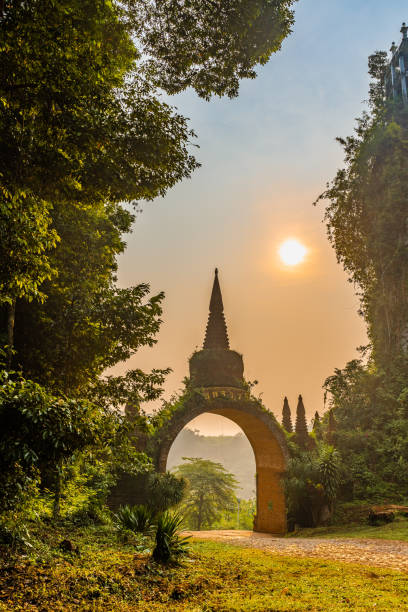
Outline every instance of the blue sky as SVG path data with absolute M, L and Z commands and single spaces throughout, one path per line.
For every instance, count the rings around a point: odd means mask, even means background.
M 169 100 L 188 118 L 197 134 L 197 156 L 203 165 L 191 179 L 178 185 L 163 198 L 144 206 L 127 241 L 128 247 L 119 264 L 119 280 L 124 286 L 149 281 L 153 291 L 165 290 L 164 321 L 156 346 L 136 354 L 126 366 L 147 368 L 172 366 L 173 372 L 166 383 L 166 398 L 178 390 L 187 371 L 187 359 L 203 340 L 214 266 L 219 267 L 231 347 L 243 353 L 247 378 L 259 380 L 258 390 L 267 406 L 279 417 L 284 394 L 288 396 L 293 411 L 298 393 L 303 393 L 307 414 L 323 410 L 322 383 L 327 376 L 357 355 L 355 348 L 365 342 L 364 324 L 357 314 L 357 299 L 326 238 L 322 206 L 314 208 L 312 203 L 342 164 L 342 151 L 334 137 L 352 134 L 355 118 L 361 114 L 368 91 L 367 56 L 375 50 L 389 48 L 393 40 L 399 41 L 401 22 L 408 19 L 407 0 L 300 0 L 297 4 L 294 31 L 266 66 L 258 71 L 258 79 L 242 82 L 238 99 L 202 101 L 191 90 Z M 283 239 L 294 236 L 310 249 L 307 261 L 292 271 L 281 267 L 275 253 Z M 191 425 L 206 433 L 229 433 L 235 429 L 219 417 L 204 416 Z

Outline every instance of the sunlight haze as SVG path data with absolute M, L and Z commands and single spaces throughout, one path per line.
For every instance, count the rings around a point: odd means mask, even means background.
M 323 204 L 312 205 L 342 163 L 343 153 L 335 137 L 351 135 L 368 95 L 367 56 L 377 49 L 388 49 L 408 11 L 406 1 L 397 0 L 387 3 L 377 0 L 305 0 L 296 6 L 296 22 L 293 33 L 254 80 L 241 82 L 239 98 L 203 101 L 190 91 L 167 100 L 189 118 L 197 134 L 195 154 L 203 166 L 188 180 L 181 182 L 163 198 L 144 205 L 127 240 L 128 248 L 119 261 L 119 281 L 124 286 L 149 281 L 153 292 L 165 291 L 163 322 L 156 346 L 138 352 L 127 365 L 147 369 L 170 366 L 173 371 L 167 379 L 164 397 L 168 398 L 182 388 L 183 378 L 188 375 L 188 358 L 203 342 L 214 269 L 218 266 L 231 348 L 243 354 L 246 379 L 260 381 L 253 391 L 280 420 L 283 398 L 287 394 L 293 416 L 299 392 L 303 395 L 307 416 L 324 411 L 322 384 L 334 371 L 360 355 L 355 348 L 367 342 L 364 322 L 358 315 L 358 300 L 326 237 Z M 238 427 L 217 417 L 204 415 L 189 426 L 209 435 L 234 433 Z M 278 246 L 293 237 L 308 250 L 301 265 L 285 265 L 277 256 Z

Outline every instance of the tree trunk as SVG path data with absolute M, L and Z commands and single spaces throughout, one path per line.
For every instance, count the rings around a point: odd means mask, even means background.
M 7 321 L 7 338 L 8 350 L 7 348 L 8 356 L 8 367 L 11 367 L 13 353 L 14 341 L 15 312 L 16 306 L 16 301 L 14 298 L 11 303 L 8 304 Z
M 199 497 L 198 508 L 197 526 L 197 530 L 201 530 L 202 518 L 203 497 L 202 495 Z
M 53 519 L 57 521 L 60 517 L 60 511 L 61 489 L 61 472 L 59 467 L 57 467 L 55 475 L 54 497 L 53 506 Z

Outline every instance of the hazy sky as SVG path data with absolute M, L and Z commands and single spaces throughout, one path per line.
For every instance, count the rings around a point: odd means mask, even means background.
M 203 166 L 190 179 L 178 185 L 164 198 L 144 206 L 127 241 L 129 246 L 119 262 L 119 281 L 125 286 L 149 281 L 153 292 L 165 291 L 163 323 L 156 347 L 140 351 L 127 365 L 146 369 L 171 366 L 173 370 L 167 381 L 165 398 L 177 391 L 188 372 L 188 357 L 203 341 L 214 267 L 218 266 L 231 347 L 244 355 L 246 379 L 259 381 L 256 391 L 280 420 L 283 397 L 287 395 L 294 414 L 298 393 L 302 393 L 308 416 L 323 410 L 322 384 L 325 378 L 357 356 L 356 347 L 366 342 L 364 322 L 357 315 L 358 301 L 326 238 L 322 205 L 316 208 L 311 205 L 342 163 L 343 154 L 334 137 L 350 135 L 356 118 L 362 112 L 368 89 L 367 56 L 377 49 L 389 49 L 393 40 L 399 41 L 401 22 L 408 19 L 407 0 L 298 0 L 294 32 L 260 72 L 256 80 L 242 82 L 238 99 L 215 99 L 208 104 L 189 91 L 170 100 L 189 119 L 198 136 L 197 156 Z M 306 262 L 290 270 L 281 265 L 276 252 L 280 244 L 288 237 L 298 238 L 309 250 Z M 231 433 L 237 428 L 220 417 L 204 415 L 189 425 L 208 434 Z

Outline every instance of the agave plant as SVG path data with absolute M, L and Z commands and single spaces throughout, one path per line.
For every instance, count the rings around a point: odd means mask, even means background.
M 126 529 L 134 532 L 145 533 L 151 531 L 154 525 L 154 518 L 152 512 L 145 506 L 141 505 L 129 506 L 128 505 L 120 507 L 115 517 L 118 524 L 121 529 Z
M 153 557 L 156 562 L 167 563 L 180 556 L 187 554 L 188 550 L 188 541 L 190 536 L 181 537 L 180 534 L 183 524 L 183 517 L 178 513 L 172 513 L 167 511 L 159 515 L 157 523 L 156 540 L 156 545 L 153 551 Z

